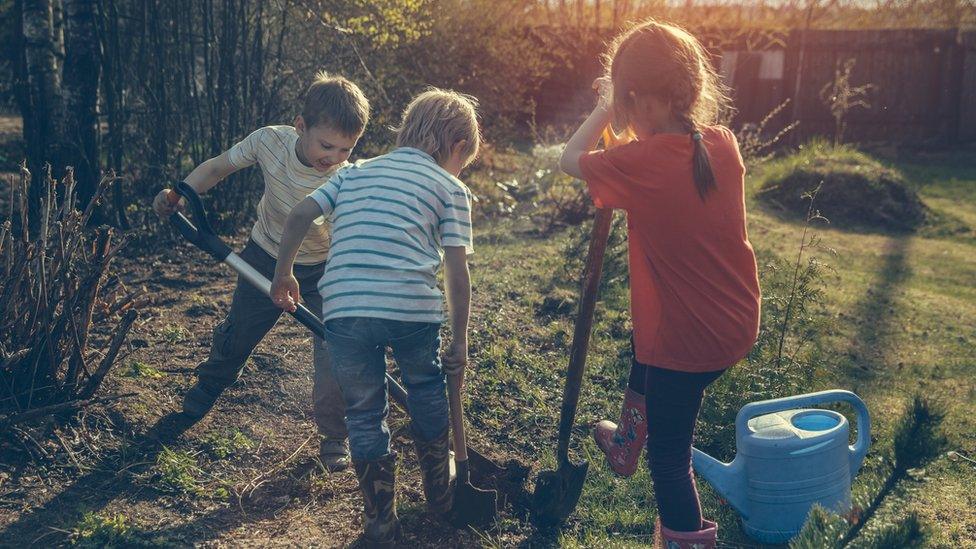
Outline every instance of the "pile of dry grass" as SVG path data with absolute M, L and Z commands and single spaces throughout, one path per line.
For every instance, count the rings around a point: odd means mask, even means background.
M 756 196 L 763 202 L 791 216 L 802 218 L 806 215 L 809 202 L 804 195 L 820 186 L 815 206 L 833 225 L 841 227 L 911 233 L 925 224 L 929 217 L 929 211 L 915 192 L 900 173 L 849 147 L 829 145 L 823 142 L 813 142 L 793 155 L 772 163 L 763 173 L 763 182 Z

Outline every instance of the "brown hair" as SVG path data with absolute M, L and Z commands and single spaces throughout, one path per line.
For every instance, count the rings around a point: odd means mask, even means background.
M 462 140 L 467 141 L 463 152 L 465 166 L 477 156 L 481 140 L 480 128 L 477 119 L 477 101 L 475 97 L 450 90 L 446 90 L 430 87 L 413 99 L 404 111 L 400 126 L 396 129 L 397 135 L 396 146 L 401 147 L 413 147 L 428 153 L 439 163 L 444 161 L 451 155 L 451 147 Z
M 692 163 L 695 186 L 703 200 L 716 184 L 700 129 L 704 126 L 716 123 L 720 114 L 729 107 L 730 102 L 724 86 L 715 72 L 702 45 L 693 35 L 674 25 L 647 20 L 618 36 L 611 45 L 606 56 L 606 63 L 614 88 L 613 105 L 623 109 L 625 115 L 634 111 L 634 97 L 653 96 L 670 105 L 673 117 L 684 125 L 694 146 Z
M 305 93 L 301 115 L 308 129 L 321 124 L 330 126 L 348 136 L 359 136 L 368 122 L 370 108 L 368 100 L 357 85 L 344 77 L 331 75 L 325 71 L 320 71 Z

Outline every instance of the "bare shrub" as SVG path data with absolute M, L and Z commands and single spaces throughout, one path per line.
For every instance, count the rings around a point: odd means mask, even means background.
M 737 134 L 741 154 L 745 163 L 749 165 L 755 165 L 770 159 L 773 155 L 776 147 L 788 133 L 795 129 L 800 124 L 796 121 L 791 122 L 778 130 L 774 130 L 771 126 L 772 122 L 783 112 L 790 102 L 790 98 L 786 100 L 769 112 L 758 124 L 750 123 L 744 124 Z
M 820 94 L 822 100 L 829 109 L 835 121 L 834 145 L 842 143 L 849 113 L 855 108 L 870 108 L 870 104 L 867 100 L 867 94 L 877 86 L 869 83 L 859 86 L 852 86 L 851 77 L 856 62 L 855 58 L 848 58 L 842 65 L 838 60 L 833 81 L 828 83 L 821 89 Z
M 127 240 L 108 228 L 86 229 L 96 203 L 113 180 L 103 178 L 94 197 L 83 212 L 75 209 L 75 183 L 70 169 L 61 183 L 46 175 L 41 192 L 42 198 L 37 219 L 30 219 L 26 204 L 31 174 L 22 166 L 20 179 L 9 178 L 10 192 L 9 215 L 0 227 L 0 355 L 0 413 L 7 414 L 0 422 L 4 426 L 85 404 L 93 397 L 115 360 L 123 342 L 145 299 L 139 291 L 129 291 L 117 277 L 110 276 L 109 266 Z

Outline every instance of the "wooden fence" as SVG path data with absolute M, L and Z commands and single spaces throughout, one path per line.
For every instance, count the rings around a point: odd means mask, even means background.
M 906 30 L 846 31 L 793 31 L 756 49 L 746 40 L 721 44 L 705 42 L 713 54 L 713 61 L 732 89 L 737 114 L 733 126 L 758 122 L 787 99 L 791 102 L 770 125 L 774 130 L 795 120 L 799 122 L 794 138 L 800 140 L 816 135 L 833 136 L 836 123 L 821 97 L 821 89 L 834 79 L 835 70 L 850 58 L 855 62 L 851 75 L 851 85 L 872 84 L 866 98 L 870 107 L 852 109 L 847 119 L 846 140 L 931 143 L 940 144 L 976 140 L 976 31 L 910 29 Z M 537 122 L 556 125 L 572 122 L 592 104 L 592 94 L 587 87 L 600 70 L 597 58 L 601 44 L 583 43 L 569 71 L 557 72 L 544 87 L 537 102 Z

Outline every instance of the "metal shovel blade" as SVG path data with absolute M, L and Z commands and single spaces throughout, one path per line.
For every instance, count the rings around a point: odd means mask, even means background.
M 533 521 L 539 526 L 553 526 L 561 523 L 572 514 L 576 507 L 580 498 L 588 469 L 588 461 L 583 461 L 578 464 L 574 464 L 567 460 L 561 462 L 557 470 L 553 471 L 542 471 L 537 477 L 533 496 L 532 515 Z
M 471 526 L 480 527 L 485 527 L 494 523 L 497 519 L 498 493 L 494 490 L 484 490 L 476 487 L 471 484 L 467 460 L 457 462 L 457 473 L 453 507 L 449 515 L 449 521 L 455 528 L 464 529 Z

